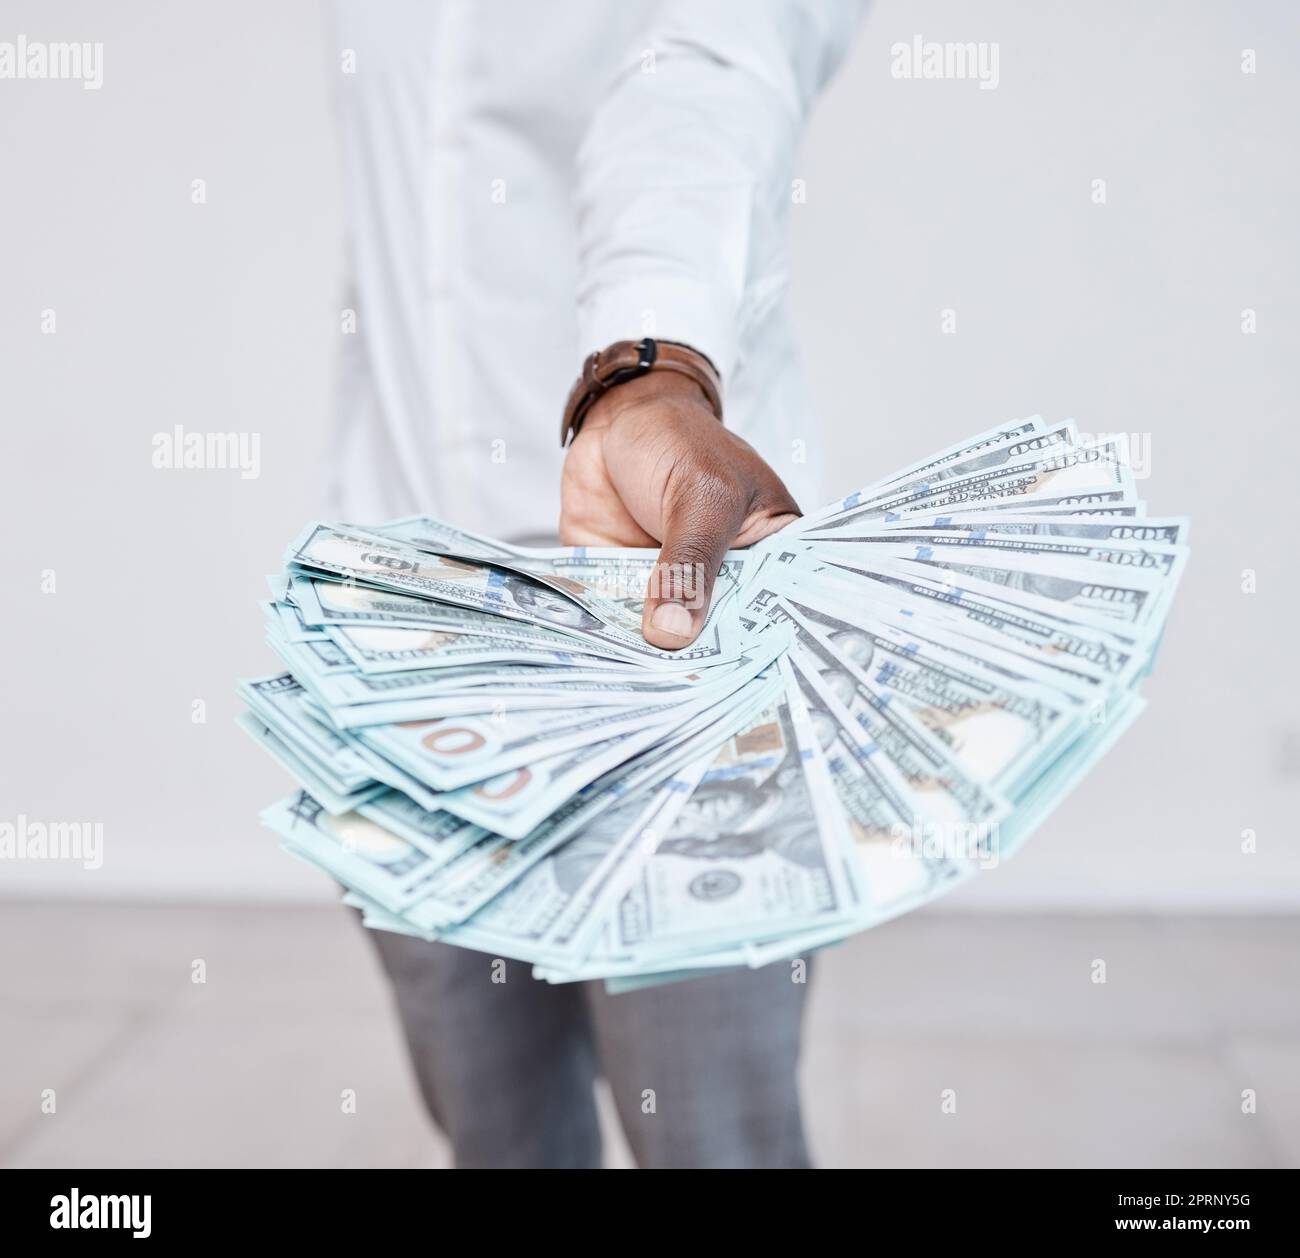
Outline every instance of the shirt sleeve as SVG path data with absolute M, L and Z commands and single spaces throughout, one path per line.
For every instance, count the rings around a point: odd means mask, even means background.
M 670 0 L 659 9 L 653 27 L 616 76 L 594 114 L 578 153 L 576 197 L 578 236 L 578 321 L 583 355 L 616 340 L 650 335 L 689 344 L 709 356 L 726 383 L 737 365 L 746 330 L 784 293 L 788 272 L 784 239 L 797 148 L 812 105 L 850 46 L 865 7 L 864 0 Z

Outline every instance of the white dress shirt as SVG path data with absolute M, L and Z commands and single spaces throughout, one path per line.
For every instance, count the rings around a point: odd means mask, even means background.
M 353 332 L 345 332 L 334 465 L 336 511 L 359 523 L 422 511 L 504 539 L 554 535 L 559 511 L 559 427 L 564 398 L 587 353 L 616 340 L 652 335 L 693 345 L 711 358 L 723 377 L 725 422 L 757 447 L 806 509 L 817 505 L 816 436 L 783 300 L 787 286 L 786 215 L 797 193 L 794 159 L 808 110 L 852 40 L 862 6 L 859 0 L 546 0 L 338 0 L 338 109 L 344 155 Z

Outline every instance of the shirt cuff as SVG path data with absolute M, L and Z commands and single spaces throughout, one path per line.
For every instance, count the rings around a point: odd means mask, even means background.
M 722 378 L 724 389 L 735 366 L 737 348 L 736 329 L 737 316 L 733 305 L 712 286 L 687 279 L 662 278 L 641 281 L 604 289 L 579 311 L 580 348 L 583 357 L 618 340 L 639 340 L 646 336 L 685 344 L 708 357 Z
M 752 191 L 747 185 L 694 188 L 642 189 L 637 195 L 616 201 L 618 208 L 601 227 L 602 244 L 585 260 L 586 283 L 580 284 L 578 306 L 579 353 L 584 356 L 617 340 L 638 340 L 645 336 L 680 342 L 707 356 L 720 374 L 725 389 L 736 366 L 748 260 Z

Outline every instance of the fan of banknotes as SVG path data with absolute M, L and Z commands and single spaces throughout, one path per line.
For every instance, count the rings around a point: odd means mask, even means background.
M 536 978 L 556 982 L 603 977 L 614 991 L 725 968 L 796 958 L 907 911 L 1007 857 L 1080 780 L 1143 707 L 1137 686 L 1150 669 L 1187 555 L 1187 520 L 1146 515 L 1121 440 L 1081 439 L 1072 422 L 1052 425 L 1035 416 L 975 436 L 805 517 L 757 545 L 725 556 L 701 636 L 677 653 L 651 647 L 639 633 L 654 550 L 520 549 L 422 517 L 367 527 L 311 523 L 291 546 L 263 611 L 284 672 L 242 683 L 244 729 L 290 772 L 300 789 L 262 814 L 285 847 L 340 882 L 367 924 L 531 963 Z

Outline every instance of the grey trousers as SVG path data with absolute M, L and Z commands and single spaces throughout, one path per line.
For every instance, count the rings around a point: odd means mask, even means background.
M 799 1168 L 809 1164 L 795 1079 L 807 983 L 795 981 L 789 964 L 712 976 L 611 996 L 600 983 L 552 985 L 532 978 L 529 965 L 382 931 L 369 931 L 390 979 L 418 1082 L 430 1115 L 451 1141 L 458 1168 L 589 1168 L 601 1166 L 601 1142 L 592 1088 L 598 1073 L 608 1079 L 626 1138 L 639 1166 L 662 1168 Z

